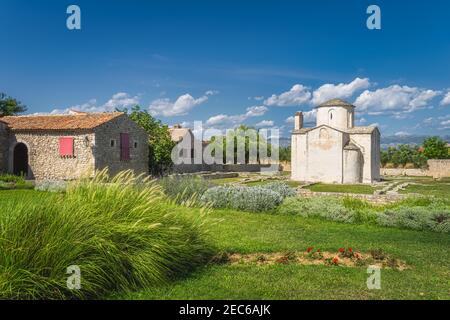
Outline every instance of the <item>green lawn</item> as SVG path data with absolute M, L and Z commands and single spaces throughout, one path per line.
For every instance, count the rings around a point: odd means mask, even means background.
M 305 188 L 310 190 L 314 192 L 323 192 L 346 193 L 370 194 L 372 194 L 377 189 L 370 185 L 358 184 L 354 185 L 340 184 L 329 184 L 317 183 L 306 187 Z
M 297 251 L 303 251 L 309 246 L 335 252 L 339 247 L 352 247 L 363 252 L 376 248 L 381 248 L 386 252 L 406 262 L 412 268 L 402 271 L 382 269 L 382 290 L 368 290 L 366 286 L 367 275 L 365 267 L 350 268 L 346 267 L 287 265 L 268 265 L 262 266 L 241 264 L 235 265 L 213 265 L 207 266 L 185 279 L 181 279 L 164 287 L 117 295 L 113 298 L 140 299 L 408 299 L 450 299 L 450 251 L 450 238 L 448 234 L 403 230 L 363 225 L 350 225 L 300 217 L 269 214 L 256 214 L 219 210 L 212 212 L 210 218 L 221 222 L 211 226 L 211 233 L 217 247 L 222 251 L 242 253 Z
M 310 246 L 326 251 L 336 251 L 341 247 L 351 247 L 358 251 L 366 252 L 371 249 L 382 248 L 386 253 L 406 262 L 410 268 L 403 271 L 383 269 L 381 275 L 381 290 L 368 290 L 366 286 L 367 275 L 365 267 L 311 266 L 292 264 L 281 264 L 260 266 L 247 264 L 226 265 L 211 264 L 204 267 L 183 279 L 178 279 L 164 287 L 146 288 L 135 292 L 117 293 L 110 297 L 116 299 L 450 299 L 450 238 L 448 234 L 420 231 L 404 230 L 367 225 L 346 224 L 295 216 L 257 213 L 246 213 L 227 210 L 215 210 L 210 213 L 208 226 L 211 239 L 219 251 L 242 253 L 260 253 L 295 251 L 303 252 Z M 0 203 L 16 198 L 34 197 L 38 192 L 26 190 L 0 191 Z M 182 214 L 197 210 L 180 207 L 175 210 Z
M 414 184 L 408 185 L 405 189 L 400 191 L 400 193 L 416 193 L 429 196 L 433 196 L 450 198 L 450 182 L 427 182 L 429 183 L 420 182 L 420 184 Z

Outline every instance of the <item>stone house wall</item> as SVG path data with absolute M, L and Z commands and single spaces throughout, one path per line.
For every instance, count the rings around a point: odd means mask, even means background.
M 8 162 L 8 131 L 6 130 L 6 126 L 4 123 L 0 122 L 0 173 L 7 172 L 8 166 L 7 168 Z
M 82 132 L 78 130 L 76 131 L 68 131 L 16 132 L 10 135 L 9 140 L 9 159 L 8 164 L 9 172 L 13 172 L 13 156 L 14 148 L 17 143 L 24 143 L 27 147 L 28 151 L 29 167 L 28 178 L 39 180 L 56 180 L 63 179 L 68 180 L 77 178 L 84 175 L 88 175 L 94 173 L 94 159 L 92 150 L 94 141 L 94 134 L 88 131 Z M 74 157 L 61 157 L 59 154 L 59 138 L 67 136 L 74 138 Z
M 148 134 L 137 124 L 125 115 L 123 115 L 108 122 L 94 129 L 95 135 L 95 144 L 94 153 L 96 170 L 101 170 L 107 166 L 110 174 L 114 175 L 121 171 L 131 169 L 137 174 L 147 174 L 149 169 L 148 156 L 149 151 L 148 144 Z M 130 136 L 130 160 L 125 161 L 121 160 L 120 133 L 128 133 Z M 111 140 L 115 141 L 112 144 Z

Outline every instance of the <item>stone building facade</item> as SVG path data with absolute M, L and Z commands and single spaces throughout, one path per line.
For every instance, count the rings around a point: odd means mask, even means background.
M 333 99 L 317 107 L 317 123 L 315 128 L 303 128 L 303 114 L 299 111 L 295 117 L 295 128 L 292 134 L 292 154 L 291 158 L 292 174 L 292 179 L 299 181 L 334 183 L 372 183 L 380 179 L 380 132 L 376 126 L 360 127 L 354 127 L 354 106 L 339 99 Z
M 139 174 L 148 172 L 148 136 L 146 132 L 123 113 L 118 112 L 110 113 L 81 113 L 77 112 L 69 115 L 17 116 L 0 118 L 0 171 L 15 174 L 24 174 L 28 179 L 45 180 L 69 180 L 92 174 L 96 171 L 108 167 L 111 176 L 123 170 L 131 169 Z

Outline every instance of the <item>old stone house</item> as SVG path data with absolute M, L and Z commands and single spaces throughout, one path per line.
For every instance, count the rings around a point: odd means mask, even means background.
M 292 175 L 293 180 L 313 182 L 340 183 L 372 183 L 380 179 L 380 132 L 376 126 L 354 126 L 354 106 L 340 99 L 333 99 L 316 107 L 317 113 L 316 127 L 309 128 L 303 127 L 303 114 L 299 111 L 295 117 L 295 128 L 292 134 L 292 153 L 291 157 Z
M 148 136 L 146 132 L 126 115 L 120 112 L 106 113 L 90 113 L 72 112 L 67 115 L 47 115 L 9 116 L 0 118 L 0 172 L 16 174 L 24 174 L 28 179 L 45 180 L 75 179 L 79 177 L 107 167 L 112 175 L 127 169 L 132 169 L 138 174 L 148 172 Z

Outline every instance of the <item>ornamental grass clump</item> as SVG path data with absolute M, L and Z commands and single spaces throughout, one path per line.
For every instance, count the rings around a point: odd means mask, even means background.
M 211 182 L 200 177 L 192 176 L 189 175 L 185 176 L 176 175 L 170 176 L 159 179 L 158 182 L 161 186 L 165 194 L 177 204 L 183 204 L 187 202 L 193 203 L 197 203 L 205 191 L 214 186 Z
M 226 208 L 245 211 L 258 212 L 271 211 L 281 204 L 283 200 L 283 196 L 278 193 L 263 187 L 229 186 L 219 186 L 208 189 L 201 198 L 201 202 L 210 204 L 213 208 Z
M 114 292 L 132 290 L 160 285 L 206 262 L 212 253 L 205 231 L 205 218 L 203 214 L 178 213 L 166 199 L 160 187 L 154 183 L 135 176 L 130 172 L 123 172 L 112 178 L 104 171 L 92 178 L 70 183 L 65 193 L 51 195 L 37 194 L 36 198 L 4 204 L 0 218 L 0 299 L 71 299 L 98 298 Z M 70 290 L 67 285 L 67 269 L 71 266 L 78 266 L 81 273 L 81 289 Z

